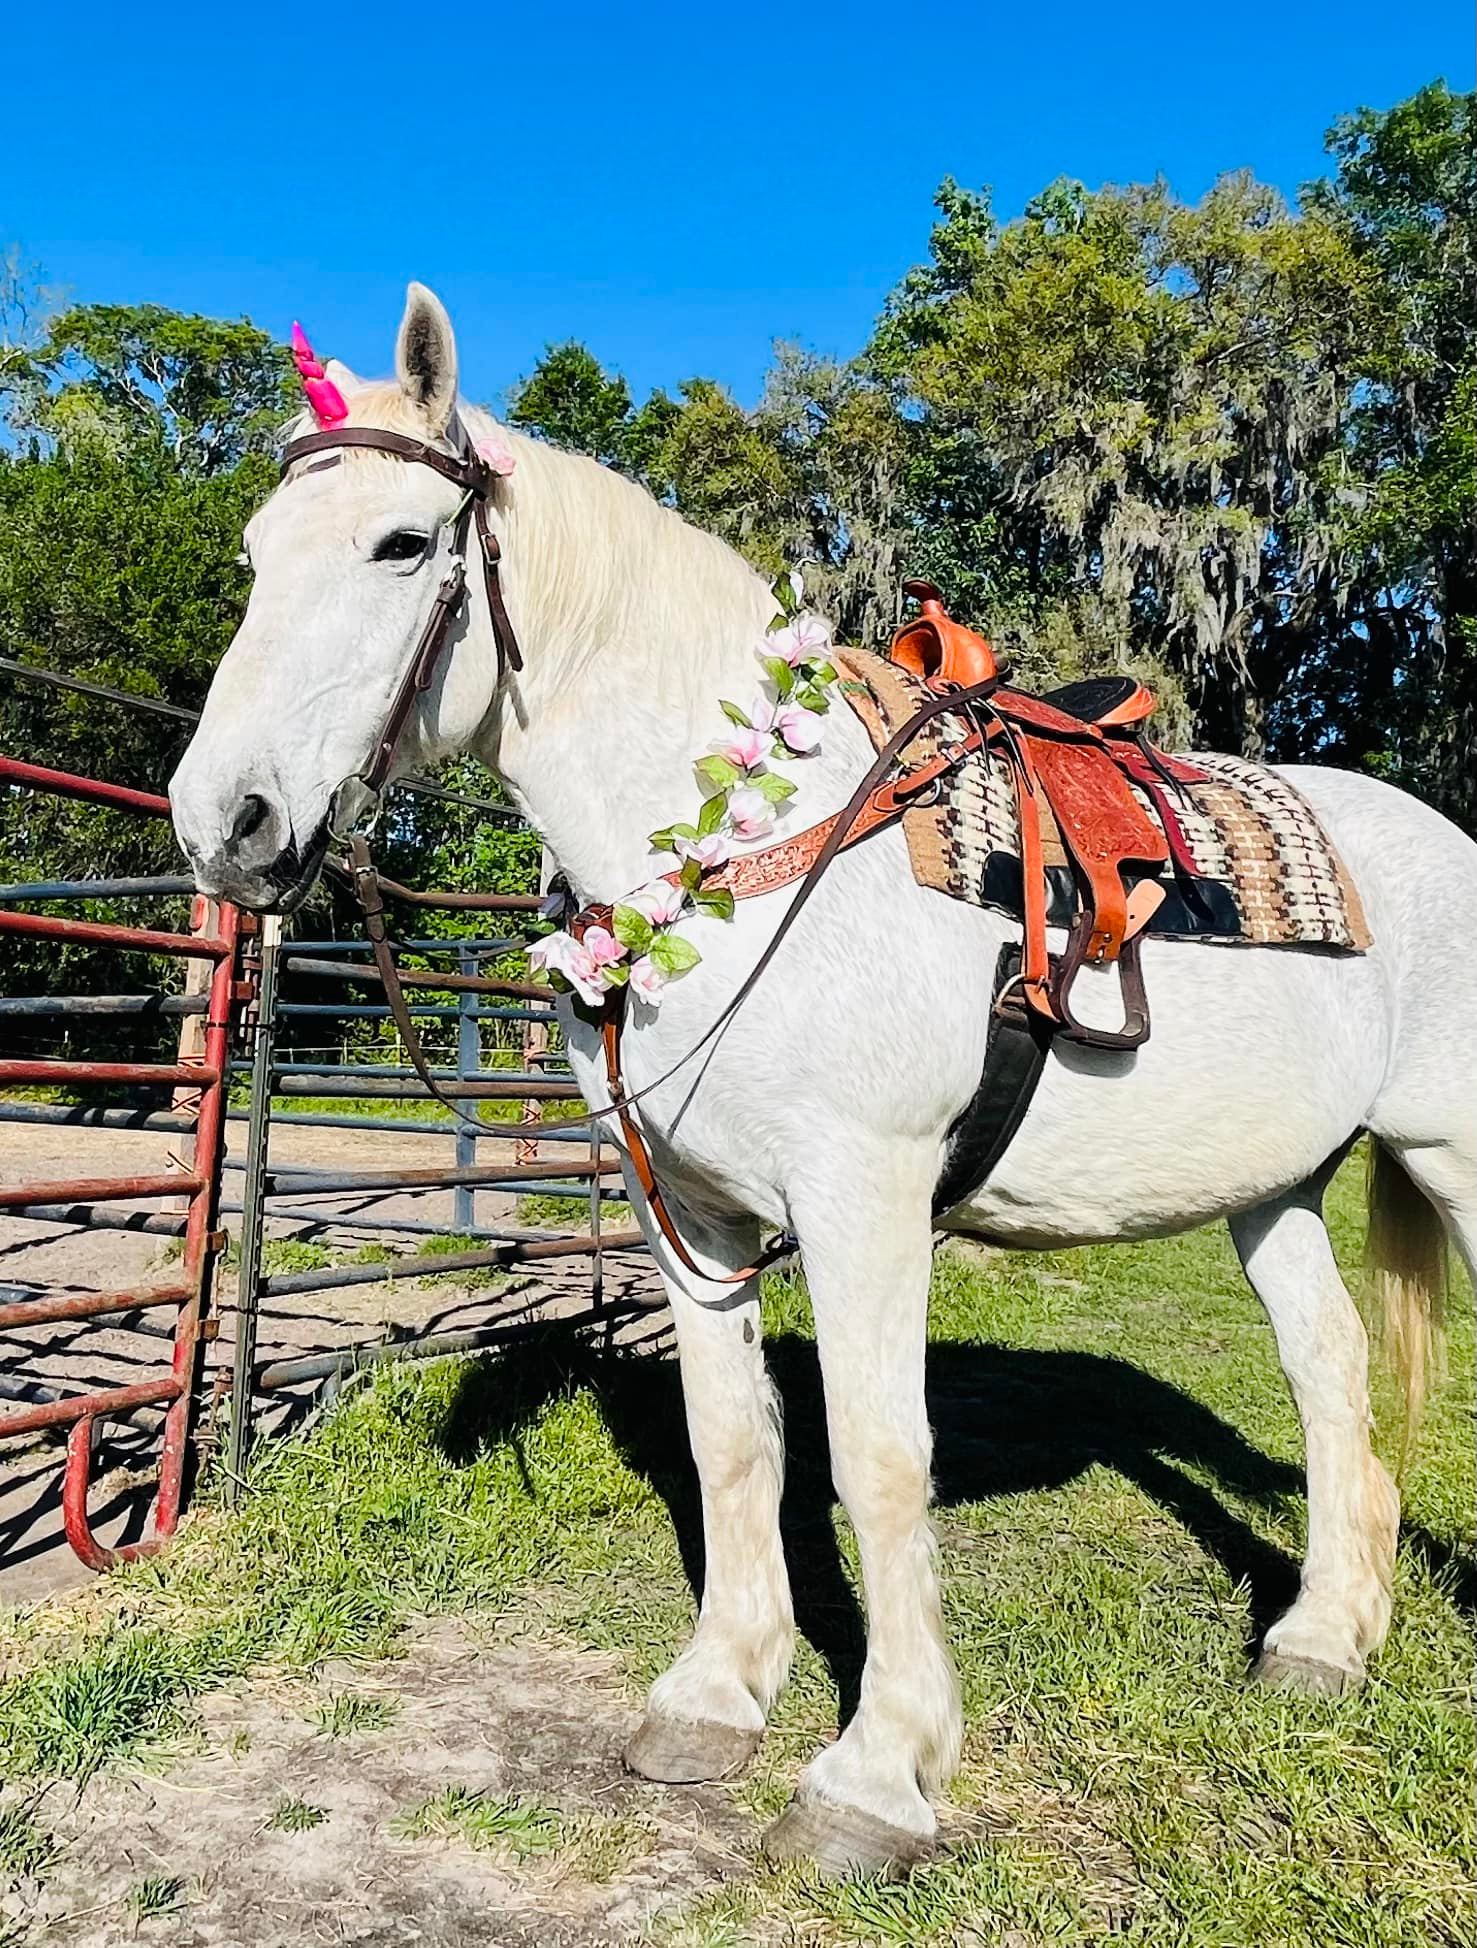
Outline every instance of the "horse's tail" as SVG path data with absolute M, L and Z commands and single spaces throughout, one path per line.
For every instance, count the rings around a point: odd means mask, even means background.
M 1440 1370 L 1444 1352 L 1443 1320 L 1447 1285 L 1446 1235 L 1440 1214 L 1385 1145 L 1372 1135 L 1369 1141 L 1368 1224 L 1365 1267 L 1368 1310 L 1372 1331 L 1401 1392 L 1402 1424 L 1401 1463 L 1412 1453 L 1431 1381 Z

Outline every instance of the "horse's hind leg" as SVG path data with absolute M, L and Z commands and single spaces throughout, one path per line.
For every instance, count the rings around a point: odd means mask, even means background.
M 1388 1627 L 1399 1508 L 1397 1490 L 1371 1448 L 1367 1339 L 1362 1321 L 1340 1274 L 1320 1209 L 1327 1173 L 1229 1222 L 1246 1274 L 1270 1316 L 1281 1360 L 1305 1429 L 1308 1502 L 1308 1542 L 1297 1602 L 1268 1630 L 1256 1672 L 1258 1679 L 1336 1695 L 1363 1680 L 1366 1656 L 1380 1644 Z

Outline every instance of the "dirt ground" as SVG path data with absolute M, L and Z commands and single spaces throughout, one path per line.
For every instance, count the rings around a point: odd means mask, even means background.
M 487 1284 L 458 1284 L 455 1275 L 376 1282 L 272 1301 L 261 1317 L 258 1353 L 263 1360 L 389 1340 L 428 1330 L 456 1332 L 520 1317 L 573 1315 L 590 1307 L 590 1261 L 572 1258 Z M 173 1315 L 163 1310 L 0 1333 L 0 1372 L 7 1380 L 7 1403 L 142 1381 L 167 1369 Z M 55 1292 L 122 1289 L 169 1275 L 170 1241 L 154 1235 L 51 1225 L 0 1215 L 0 1303 Z M 59 1500 L 64 1432 L 0 1445 L 0 1602 L 20 1602 L 91 1579 L 61 1535 Z M 162 1172 L 179 1139 L 158 1133 L 0 1124 L 0 1184 Z M 127 1423 L 111 1424 L 99 1444 L 91 1503 L 96 1534 L 109 1545 L 147 1532 L 161 1415 L 146 1408 Z M 283 1126 L 273 1130 L 272 1161 L 353 1170 L 432 1166 L 453 1161 L 453 1138 Z M 315 1225 L 273 1219 L 270 1235 L 352 1248 L 380 1236 L 354 1221 L 372 1215 L 407 1218 L 456 1230 L 450 1191 L 312 1200 L 324 1219 Z M 606 1300 L 657 1296 L 654 1271 L 643 1253 L 606 1256 L 602 1285 Z M 317 1383 L 276 1394 L 264 1408 L 262 1426 L 267 1435 L 287 1433 L 315 1411 L 323 1397 Z M 216 1308 L 220 1336 L 210 1348 L 208 1374 L 223 1383 L 235 1330 L 234 1283 L 228 1271 L 218 1282 Z M 517 1198 L 478 1191 L 476 1223 L 517 1229 Z M 481 1143 L 479 1162 L 511 1161 L 514 1147 Z M 230 1160 L 240 1161 L 245 1129 L 232 1123 Z M 224 1201 L 240 1201 L 240 1171 L 229 1171 Z M 559 1161 L 566 1147 L 545 1143 L 543 1158 Z M 660 1337 L 662 1323 L 654 1315 L 640 1330 Z M 415 1237 L 390 1238 L 396 1249 L 415 1249 Z
M 81 1790 L 55 1786 L 36 1813 L 59 1845 L 44 1877 L 22 1883 L 0 1902 L 0 1940 L 7 1921 L 27 1929 L 27 1943 L 109 1948 L 157 1939 L 173 1948 L 280 1948 L 321 1942 L 361 1948 L 571 1948 L 630 1942 L 658 1911 L 685 1901 L 741 1868 L 754 1843 L 747 1823 L 719 1789 L 654 1787 L 623 1774 L 618 1753 L 635 1715 L 612 1675 L 613 1660 L 524 1640 L 474 1639 L 463 1625 L 441 1621 L 424 1627 L 401 1660 L 375 1667 L 328 1667 L 312 1682 L 251 1681 L 206 1699 L 179 1750 L 150 1769 L 99 1776 Z M 463 1807 L 519 1805 L 552 1819 L 561 1843 L 543 1853 L 467 1822 L 442 1830 L 421 1810 L 452 1790 Z M 367 1724 L 353 1730 L 343 1699 L 368 1701 Z

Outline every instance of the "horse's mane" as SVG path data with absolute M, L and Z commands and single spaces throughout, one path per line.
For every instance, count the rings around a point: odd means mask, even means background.
M 474 443 L 493 434 L 514 454 L 515 466 L 505 507 L 508 537 L 505 572 L 510 585 L 537 601 L 541 624 L 576 654 L 620 656 L 628 669 L 643 664 L 671 679 L 674 636 L 680 638 L 682 666 L 696 676 L 709 659 L 704 648 L 711 642 L 715 654 L 731 642 L 735 623 L 763 632 L 771 605 L 762 579 L 726 542 L 688 523 L 676 510 L 662 505 L 646 488 L 587 456 L 571 453 L 507 427 L 480 407 L 459 401 L 457 415 Z M 371 426 L 424 439 L 428 432 L 423 413 L 398 382 L 366 382 L 346 392 L 349 425 Z M 344 454 L 352 465 L 401 465 L 388 455 L 360 449 Z M 287 429 L 287 438 L 315 429 L 310 415 L 303 415 Z

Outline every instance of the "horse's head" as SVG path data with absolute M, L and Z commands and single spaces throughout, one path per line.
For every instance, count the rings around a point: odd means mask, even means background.
M 255 581 L 244 620 L 215 674 L 200 724 L 169 787 L 176 830 L 201 889 L 255 908 L 296 905 L 312 887 L 326 849 L 331 827 L 362 812 L 367 795 L 357 781 L 371 769 L 389 714 L 458 547 L 471 533 L 463 486 L 432 467 L 369 448 L 346 446 L 304 454 L 247 527 L 244 546 Z M 472 434 L 457 410 L 457 352 L 448 316 L 432 292 L 412 283 L 399 333 L 395 383 L 363 384 L 341 366 L 318 367 L 304 339 L 294 340 L 318 427 L 372 428 L 420 441 L 447 455 L 470 455 Z M 395 746 L 397 773 L 470 746 L 492 707 L 499 672 L 477 560 L 468 561 L 468 596 L 450 618 L 447 646 Z

